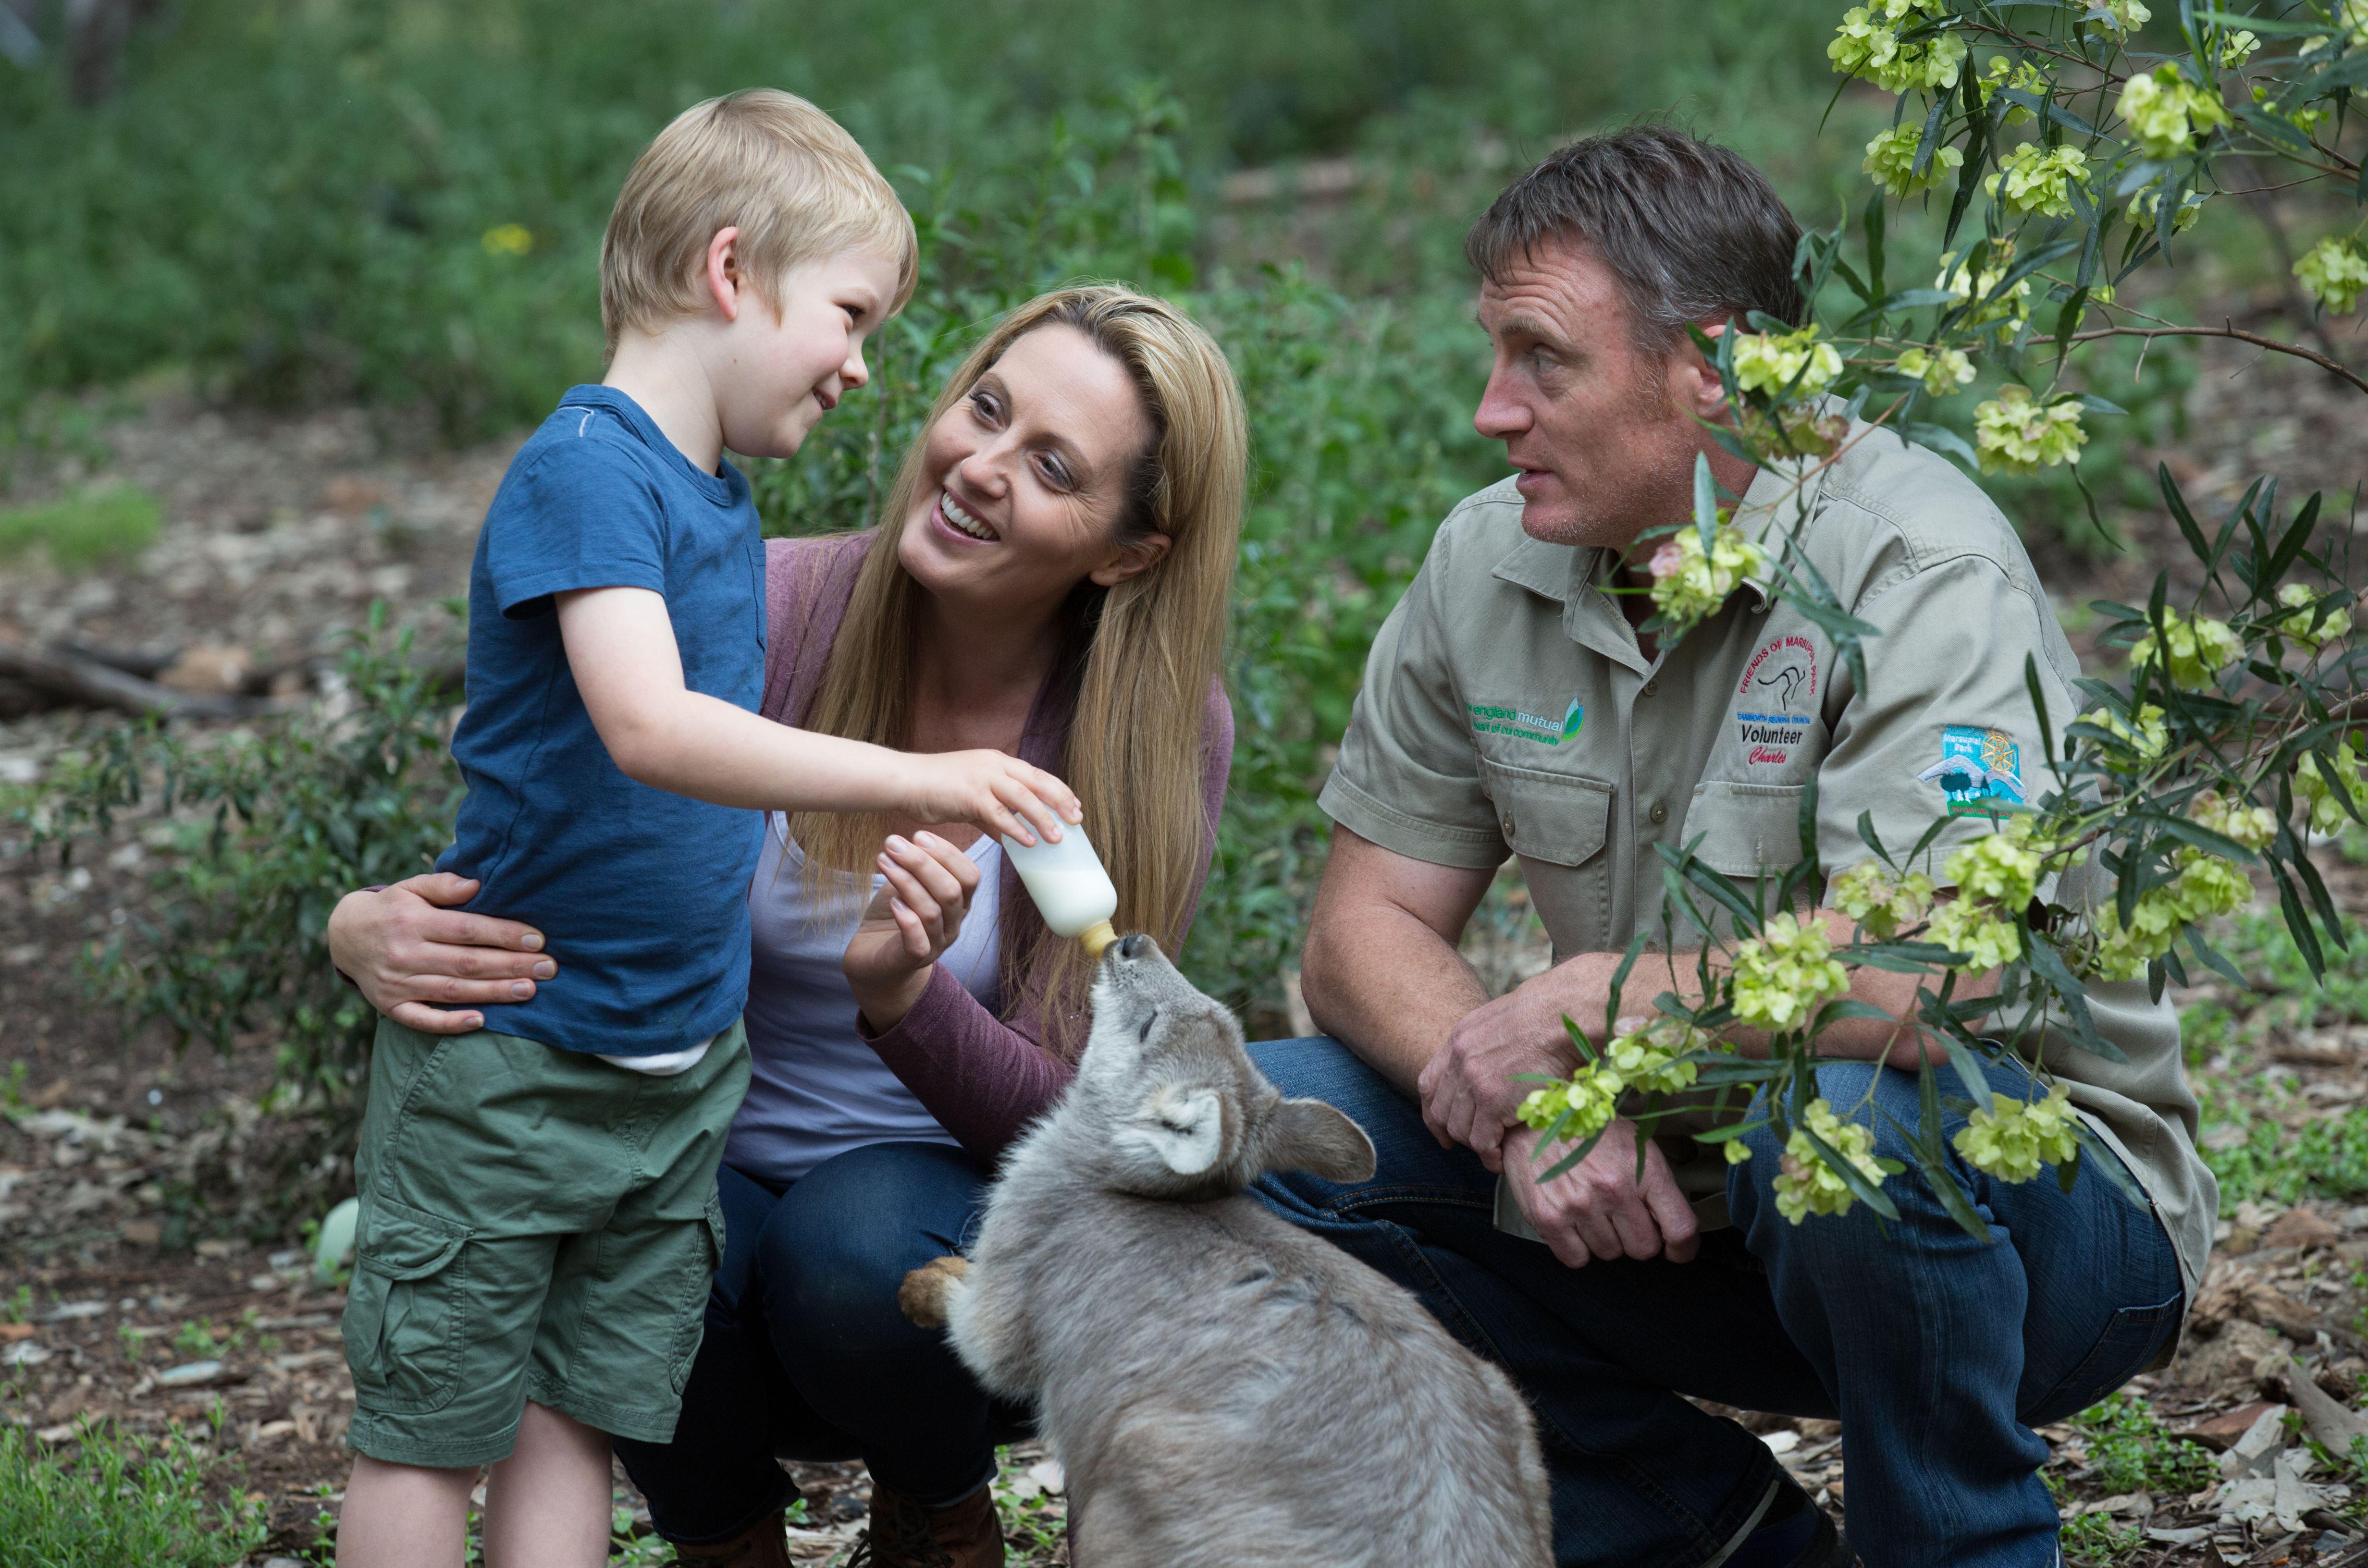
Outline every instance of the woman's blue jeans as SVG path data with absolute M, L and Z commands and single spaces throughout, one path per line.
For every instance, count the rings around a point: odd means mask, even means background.
M 1779 1470 L 1761 1440 L 1679 1395 L 1843 1423 L 1849 1534 L 1869 1568 L 2046 1568 L 2056 1562 L 2057 1510 L 2036 1471 L 2049 1450 L 2032 1429 L 2085 1408 L 2147 1365 L 2173 1341 L 2183 1306 L 2173 1247 L 2154 1215 L 2089 1170 L 2067 1196 L 2048 1173 L 2022 1185 L 1993 1181 L 1950 1153 L 1951 1165 L 1998 1236 L 1985 1246 L 1952 1221 L 1913 1167 L 1884 1184 L 1902 1218 L 1886 1223 L 1865 1206 L 1793 1225 L 1777 1215 L 1770 1188 L 1783 1153 L 1764 1131 L 1751 1137 L 1753 1159 L 1729 1169 L 1730 1229 L 1707 1233 L 1692 1262 L 1614 1260 L 1567 1269 L 1543 1245 L 1494 1228 L 1494 1178 L 1468 1149 L 1441 1150 L 1411 1103 L 1331 1039 L 1303 1039 L 1254 1045 L 1257 1064 L 1286 1095 L 1321 1097 L 1358 1120 L 1377 1146 L 1377 1176 L 1351 1187 L 1297 1173 L 1268 1177 L 1257 1190 L 1272 1209 L 1406 1286 L 1467 1345 L 1508 1369 L 1533 1404 L 1551 1474 L 1557 1564 L 1699 1568 L 1749 1523 Z M 1920 1113 L 1916 1075 L 1860 1062 L 1821 1067 L 1820 1089 L 1844 1118 L 1874 1127 L 1877 1153 L 1897 1158 Z M 1998 1088 L 2020 1094 L 2015 1068 L 1998 1067 Z
M 955 1357 L 939 1330 L 916 1328 L 901 1314 L 894 1297 L 906 1271 L 963 1248 L 973 1237 L 989 1174 L 962 1150 L 929 1142 L 868 1145 L 828 1160 L 785 1189 L 724 1165 L 718 1177 L 728 1240 L 707 1307 L 704 1337 L 687 1383 L 673 1442 L 660 1445 L 618 1439 L 614 1446 L 667 1540 L 693 1545 L 726 1540 L 798 1495 L 776 1460 L 863 1460 L 880 1484 L 927 1506 L 958 1501 L 993 1476 L 995 1446 L 1026 1433 L 1026 1413 L 990 1400 Z

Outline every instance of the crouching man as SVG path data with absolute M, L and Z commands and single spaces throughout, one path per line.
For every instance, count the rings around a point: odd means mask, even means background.
M 1861 426 L 1822 471 L 1756 470 L 1711 443 L 1699 421 L 1724 415 L 1719 382 L 1684 330 L 1805 312 L 1790 268 L 1799 230 L 1760 174 L 1731 154 L 1680 133 L 1640 128 L 1565 147 L 1508 188 L 1469 236 L 1495 364 L 1474 420 L 1519 472 L 1457 506 L 1379 639 L 1323 805 L 1338 824 L 1304 954 L 1305 999 L 1328 1038 L 1260 1046 L 1258 1063 L 1286 1094 L 1324 1096 L 1369 1130 L 1380 1153 L 1372 1183 L 1272 1178 L 1268 1201 L 1417 1291 L 1441 1321 L 1510 1370 L 1536 1406 L 1551 1472 L 1558 1562 L 1674 1568 L 1849 1564 L 1851 1551 L 1752 1434 L 1679 1396 L 1842 1422 L 1850 1535 L 1873 1568 L 2044 1568 L 2058 1561 L 2056 1508 L 2035 1471 L 2048 1451 L 2032 1428 L 2078 1411 L 2169 1354 L 2207 1255 L 2216 1189 L 2193 1149 L 2197 1105 L 2181 1076 L 2176 1014 L 2136 983 L 2092 988 L 2097 1025 L 2125 1062 L 2052 1045 L 2044 1061 L 2149 1199 L 2134 1203 L 2099 1171 L 2009 1186 L 1951 1157 L 1995 1238 L 1973 1241 L 1911 1167 L 1886 1182 L 1899 1221 L 1869 1211 L 1787 1222 L 1770 1196 L 1783 1151 L 1762 1131 L 1744 1164 L 1673 1136 L 1637 1154 L 1634 1124 L 1617 1120 L 1585 1163 L 1542 1184 L 1553 1156 L 1516 1118 L 1531 1075 L 1575 1067 L 1562 1017 L 1597 1028 L 1619 958 L 1637 930 L 1660 931 L 1662 846 L 1691 843 L 1712 869 L 1748 879 L 1795 858 L 1803 789 L 1816 782 L 1817 849 L 1827 875 L 1866 858 L 1860 814 L 1899 848 L 1973 794 L 2037 790 L 2047 779 L 2024 671 L 2032 658 L 2058 734 L 2071 716 L 2077 664 L 2011 527 L 1976 487 L 1941 457 Z M 1858 683 L 1821 631 L 1755 582 L 1677 642 L 1649 637 L 1640 532 L 1687 519 L 1698 451 L 1751 524 L 1806 504 L 1805 551 L 1850 614 L 1877 627 Z M 1901 1025 L 1853 1018 L 1827 1032 L 1823 1096 L 1895 1158 L 1917 1120 L 1921 1040 Z M 1555 966 L 1493 1002 L 1456 949 L 1462 930 L 1509 853 L 1554 944 Z M 1853 995 L 1896 1019 L 1913 1016 L 1913 978 L 1861 970 Z M 1670 978 L 1652 960 L 1631 978 L 1622 1011 L 1641 1014 Z M 1979 812 L 1952 821 L 1939 851 L 1991 829 Z M 2021 1096 L 2021 1071 L 2003 1065 L 1995 1086 Z

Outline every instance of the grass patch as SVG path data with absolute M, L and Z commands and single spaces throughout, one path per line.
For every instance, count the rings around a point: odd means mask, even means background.
M 263 1506 L 229 1485 L 219 1460 L 176 1431 L 155 1439 L 86 1422 L 73 1442 L 55 1450 L 41 1447 L 20 1430 L 0 1431 L 0 1535 L 11 1568 L 216 1568 L 241 1561 L 267 1540 Z
M 54 564 L 63 570 L 81 570 L 142 550 L 154 540 L 161 523 L 161 508 L 156 497 L 133 485 L 115 485 L 35 506 L 0 509 L 0 559 L 13 557 L 37 548 L 44 551 Z

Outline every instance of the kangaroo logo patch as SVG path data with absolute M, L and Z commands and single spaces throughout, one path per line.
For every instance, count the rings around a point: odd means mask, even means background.
M 1577 698 L 1572 699 L 1562 719 L 1558 721 L 1507 705 L 1467 704 L 1467 713 L 1474 733 L 1500 734 L 1552 746 L 1559 746 L 1579 735 L 1584 724 L 1584 707 Z
M 1993 728 L 1952 725 L 1943 728 L 1941 758 L 1918 774 L 1918 781 L 1936 783 L 1943 792 L 1950 815 L 1977 815 L 1990 812 L 1998 801 L 2023 804 L 2018 743 L 2003 731 Z

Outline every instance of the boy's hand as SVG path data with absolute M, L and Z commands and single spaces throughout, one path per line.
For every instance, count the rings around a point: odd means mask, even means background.
M 1053 774 L 995 750 L 912 755 L 900 760 L 909 765 L 903 810 L 921 822 L 973 824 L 990 834 L 1009 835 L 1023 846 L 1060 839 L 1064 824 L 1080 823 L 1083 812 L 1073 791 Z
M 875 863 L 887 881 L 865 912 L 844 955 L 843 967 L 864 1017 L 877 1029 L 892 1028 L 917 1001 L 927 986 L 931 967 L 957 939 L 981 874 L 968 856 L 934 834 L 920 831 L 912 841 L 892 835 Z

